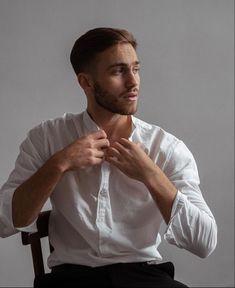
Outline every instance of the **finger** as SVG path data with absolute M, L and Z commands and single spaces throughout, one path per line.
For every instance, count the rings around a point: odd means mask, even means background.
M 99 150 L 95 150 L 94 155 L 94 157 L 99 158 L 104 158 L 105 154 L 104 151 Z
M 119 153 L 124 154 L 128 153 L 127 147 L 126 149 L 120 142 L 115 142 L 113 145 L 113 149 L 114 147 L 117 151 L 118 150 Z
M 132 149 L 136 147 L 141 148 L 143 151 L 144 149 L 144 148 L 142 144 L 143 143 L 138 142 L 136 143 L 132 142 L 127 139 L 123 138 L 122 137 L 119 141 L 124 147 L 128 149 Z
M 108 139 L 98 139 L 100 140 L 96 140 L 94 144 L 94 147 L 98 149 L 104 149 L 109 147 L 110 145 L 110 143 Z
M 104 158 L 94 158 L 92 164 L 92 165 L 96 165 L 101 164 L 104 160 Z
M 108 156 L 107 158 L 106 156 L 106 161 L 112 164 L 118 168 L 120 169 L 121 168 L 121 164 L 117 157 L 112 156 Z
M 125 138 L 121 138 L 118 142 L 124 146 L 125 147 L 129 149 L 133 146 L 134 143 Z
M 95 140 L 106 138 L 107 138 L 107 135 L 104 130 L 99 130 L 95 132 L 90 134 L 91 137 Z
M 107 152 L 107 156 L 110 157 L 118 157 L 116 158 L 120 157 L 120 153 L 116 148 L 112 147 L 110 147 Z

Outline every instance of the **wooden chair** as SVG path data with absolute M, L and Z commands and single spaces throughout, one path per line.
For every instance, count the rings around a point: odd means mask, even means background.
M 38 219 L 36 223 L 38 232 L 33 233 L 25 232 L 21 232 L 21 236 L 23 245 L 30 245 L 31 249 L 33 264 L 35 276 L 39 276 L 45 274 L 44 264 L 42 251 L 41 242 L 41 238 L 49 236 L 48 235 L 48 225 L 50 214 L 51 211 L 47 210 L 49 211 L 44 211 L 40 213 Z M 52 247 L 49 242 L 50 250 L 51 251 L 53 251 L 53 247 Z

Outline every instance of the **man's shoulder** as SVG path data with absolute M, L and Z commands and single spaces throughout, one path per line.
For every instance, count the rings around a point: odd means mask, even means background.
M 27 134 L 27 137 L 34 141 L 38 139 L 51 139 L 53 142 L 53 139 L 67 137 L 69 134 L 73 136 L 78 134 L 78 126 L 81 121 L 83 113 L 77 114 L 69 113 L 65 113 L 61 116 L 52 118 L 43 121 L 29 130 Z
M 45 120 L 42 121 L 37 125 L 30 130 L 30 132 L 40 130 L 55 129 L 59 128 L 58 129 L 68 126 L 71 122 L 78 121 L 82 116 L 83 112 L 79 114 L 69 113 L 65 113 L 61 116 L 55 117 Z
M 50 126 L 63 125 L 63 124 L 65 125 L 71 122 L 72 121 L 79 120 L 80 117 L 82 117 L 83 112 L 79 114 L 69 113 L 65 113 L 61 116 L 52 118 L 42 122 L 41 124 L 44 125 L 52 125 Z
M 149 123 L 143 120 L 136 117 L 133 117 L 133 122 L 136 127 L 144 133 L 151 135 L 154 135 L 155 137 L 159 137 L 167 139 L 170 141 L 172 141 L 176 142 L 180 141 L 176 136 L 171 133 L 167 131 L 163 128 L 155 124 Z
M 154 153 L 160 153 L 164 159 L 171 159 L 172 163 L 177 163 L 175 162 L 181 163 L 182 161 L 195 162 L 195 161 L 191 152 L 183 141 L 174 135 L 160 127 L 156 125 L 148 123 L 135 117 L 133 120 L 134 124 L 136 127 L 138 132 L 138 136 L 144 143 L 145 147 L 149 148 L 149 151 L 155 155 Z

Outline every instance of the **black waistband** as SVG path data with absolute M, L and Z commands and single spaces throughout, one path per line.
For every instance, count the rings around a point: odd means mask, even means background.
M 85 266 L 86 265 L 72 264 L 62 264 L 57 266 L 53 266 L 51 269 L 52 274 L 53 273 L 70 273 L 68 272 L 75 273 L 87 273 L 92 271 L 93 270 L 98 270 L 96 271 L 103 270 L 107 270 L 111 268 L 117 268 L 121 266 L 125 266 L 127 268 L 133 266 L 146 266 L 153 265 L 158 269 L 163 271 L 167 273 L 173 278 L 174 276 L 174 267 L 173 263 L 169 262 L 162 263 L 158 264 L 150 264 L 147 262 L 134 262 L 132 263 L 120 263 L 107 265 L 95 267 Z

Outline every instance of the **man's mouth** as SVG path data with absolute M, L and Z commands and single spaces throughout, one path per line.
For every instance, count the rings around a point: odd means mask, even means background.
M 132 92 L 128 92 L 123 95 L 123 98 L 129 101 L 136 101 L 138 97 L 138 92 L 136 91 Z
M 128 93 L 124 98 L 127 100 L 132 101 L 136 101 L 138 97 L 138 94 Z

